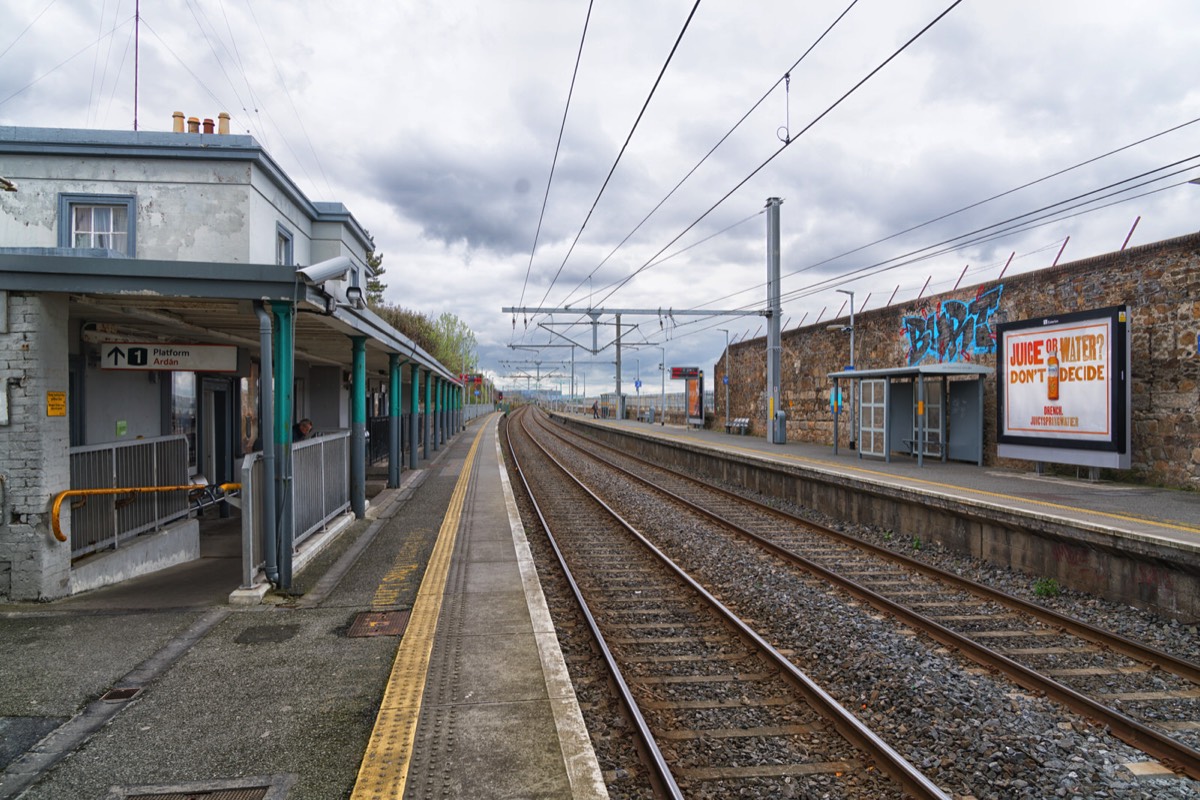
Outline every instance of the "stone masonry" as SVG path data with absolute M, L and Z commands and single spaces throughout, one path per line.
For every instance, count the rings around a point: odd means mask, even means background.
M 900 304 L 855 314 L 858 369 L 877 369 L 943 362 L 972 362 L 996 368 L 995 328 L 1000 323 L 1124 305 L 1130 309 L 1132 400 L 1132 468 L 1122 479 L 1200 491 L 1200 234 L 1193 234 Z M 786 332 L 783 337 L 781 403 L 787 414 L 787 440 L 832 444 L 833 420 L 828 406 L 831 383 L 826 374 L 844 368 L 850 347 L 845 333 L 825 329 L 826 322 Z M 736 343 L 730 350 L 730 417 L 749 416 L 754 435 L 765 435 L 765 338 Z M 985 464 L 996 464 L 996 381 L 994 375 L 985 384 Z M 713 367 L 713 386 L 721 386 L 725 362 L 722 356 Z M 717 418 L 724 418 L 724 392 L 716 392 Z M 849 425 L 841 424 L 842 445 L 849 444 Z M 1004 466 L 1021 467 L 1022 462 L 1007 462 Z
M 0 473 L 4 478 L 3 507 L 0 511 L 0 595 L 13 600 L 34 600 L 60 597 L 69 593 L 70 543 L 56 541 L 51 530 L 50 501 L 57 492 L 69 488 L 69 428 L 67 416 L 48 416 L 48 392 L 68 392 L 68 359 L 67 326 L 50 322 L 67 319 L 67 295 L 8 293 L 8 330 L 0 331 L 5 359 L 0 361 L 0 387 L 8 392 L 9 422 L 0 426 Z M 69 535 L 69 515 L 63 515 L 62 528 Z

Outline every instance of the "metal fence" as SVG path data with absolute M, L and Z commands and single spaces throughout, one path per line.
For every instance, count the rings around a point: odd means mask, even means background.
M 296 545 L 321 528 L 332 518 L 350 506 L 349 466 L 350 450 L 350 432 L 343 431 L 324 435 L 297 443 L 292 447 L 293 505 L 293 519 Z
M 114 488 L 188 485 L 190 481 L 187 440 L 182 434 L 123 442 L 69 448 L 70 489 L 107 489 Z M 123 494 L 80 497 L 72 503 L 70 512 L 72 558 L 107 548 L 119 546 L 121 542 L 148 530 L 155 530 L 189 512 L 187 491 Z

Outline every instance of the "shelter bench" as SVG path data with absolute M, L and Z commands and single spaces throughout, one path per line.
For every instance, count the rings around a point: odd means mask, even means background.
M 725 427 L 727 433 L 731 433 L 736 432 L 742 435 L 746 434 L 750 425 L 750 421 L 748 417 L 731 419 Z

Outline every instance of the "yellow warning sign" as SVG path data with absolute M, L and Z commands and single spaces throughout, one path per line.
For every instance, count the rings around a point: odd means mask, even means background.
M 46 412 L 48 417 L 66 416 L 67 412 L 67 393 L 62 391 L 48 391 L 46 395 Z

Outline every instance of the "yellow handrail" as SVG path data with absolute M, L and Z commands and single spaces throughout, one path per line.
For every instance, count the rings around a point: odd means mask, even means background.
M 56 539 L 61 542 L 68 542 L 68 537 L 62 532 L 59 517 L 61 505 L 66 498 L 76 496 L 92 496 L 122 494 L 134 494 L 176 491 L 191 491 L 208 488 L 205 484 L 189 484 L 187 485 L 156 487 L 128 487 L 112 488 L 65 490 L 56 495 L 52 507 L 52 530 Z M 217 487 L 223 492 L 241 489 L 241 483 L 223 483 Z

